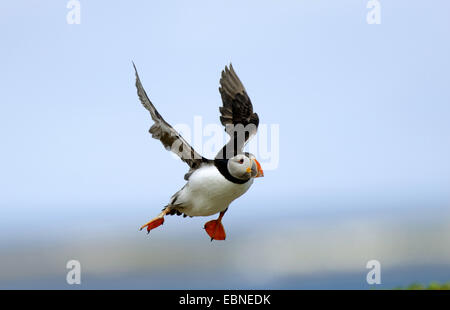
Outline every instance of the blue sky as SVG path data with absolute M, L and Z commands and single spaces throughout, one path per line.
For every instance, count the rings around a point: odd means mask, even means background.
M 220 70 L 231 61 L 245 84 L 263 123 L 280 125 L 280 166 L 252 189 L 255 199 L 276 193 L 291 198 L 299 192 L 364 193 L 383 192 L 447 195 L 450 183 L 449 106 L 450 98 L 448 86 L 449 75 L 448 2 L 436 0 L 433 5 L 408 1 L 382 2 L 382 25 L 366 25 L 366 1 L 348 1 L 344 4 L 330 1 L 239 2 L 235 1 L 184 1 L 120 3 L 81 1 L 81 25 L 67 25 L 65 2 L 56 5 L 53 1 L 15 1 L 1 3 L 2 71 L 1 136 L 3 145 L 1 186 L 4 190 L 2 202 L 11 205 L 54 205 L 64 201 L 102 203 L 146 200 L 153 188 L 166 184 L 155 194 L 167 197 L 183 183 L 184 163 L 176 162 L 146 133 L 151 121 L 136 99 L 131 59 L 137 64 L 143 83 L 160 112 L 172 123 L 192 123 L 194 115 L 201 115 L 206 123 L 218 122 L 219 95 L 217 89 Z
M 381 210 L 416 205 L 426 212 L 426 208 L 449 209 L 450 167 L 450 57 L 450 5 L 448 1 L 381 1 L 381 25 L 366 24 L 367 1 L 148 1 L 120 2 L 81 0 L 81 25 L 66 24 L 66 1 L 3 1 L 0 5 L 0 86 L 2 98 L 0 102 L 0 189 L 1 226 L 11 232 L 24 226 L 45 234 L 50 227 L 61 229 L 67 223 L 81 223 L 123 218 L 132 227 L 140 225 L 157 212 L 184 183 L 185 164 L 175 160 L 148 133 L 150 118 L 137 99 L 131 60 L 136 63 L 144 86 L 161 114 L 172 124 L 193 123 L 194 116 L 201 115 L 204 123 L 218 123 L 220 96 L 217 89 L 221 70 L 231 62 L 244 84 L 263 123 L 280 125 L 280 163 L 277 169 L 265 172 L 265 178 L 257 180 L 247 195 L 234 203 L 241 211 L 229 216 L 231 221 L 239 221 L 241 216 L 260 214 L 267 218 L 277 214 L 313 209 L 320 214 L 331 214 L 341 209 L 370 207 Z

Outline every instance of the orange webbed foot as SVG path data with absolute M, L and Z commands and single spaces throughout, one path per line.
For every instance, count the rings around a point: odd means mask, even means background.
M 211 220 L 205 224 L 204 228 L 208 234 L 211 238 L 211 242 L 213 240 L 225 240 L 226 236 L 224 228 L 220 220 Z
M 147 233 L 148 233 L 153 229 L 157 228 L 158 227 L 164 223 L 164 219 L 163 217 L 159 217 L 150 221 L 141 227 L 140 230 L 141 230 L 146 227 L 147 229 Z

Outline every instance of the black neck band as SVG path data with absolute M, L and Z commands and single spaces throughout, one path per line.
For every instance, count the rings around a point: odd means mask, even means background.
M 214 162 L 215 166 L 224 177 L 231 182 L 237 184 L 243 184 L 249 181 L 251 179 L 244 180 L 233 177 L 228 170 L 227 163 L 228 165 L 228 159 L 215 159 Z

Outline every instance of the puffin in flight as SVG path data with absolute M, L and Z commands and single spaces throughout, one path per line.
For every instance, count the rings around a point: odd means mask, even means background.
M 231 202 L 247 192 L 255 179 L 264 175 L 260 165 L 253 154 L 243 151 L 244 147 L 250 138 L 256 134 L 259 121 L 258 115 L 254 113 L 252 104 L 242 83 L 236 74 L 231 64 L 222 71 L 219 90 L 224 105 L 218 109 L 221 113 L 220 120 L 230 138 L 228 142 L 219 152 L 214 159 L 207 159 L 196 152 L 172 126 L 163 119 L 148 97 L 141 83 L 136 67 L 133 63 L 135 70 L 137 94 L 142 104 L 150 113 L 153 123 L 149 131 L 153 138 L 160 140 L 164 147 L 178 155 L 190 168 L 184 178 L 187 182 L 179 191 L 175 193 L 159 215 L 144 225 L 140 229 L 146 228 L 148 232 L 164 223 L 164 216 L 168 215 L 199 216 L 210 216 L 220 212 L 219 218 L 207 222 L 204 228 L 212 240 L 225 240 L 226 235 L 221 221 Z

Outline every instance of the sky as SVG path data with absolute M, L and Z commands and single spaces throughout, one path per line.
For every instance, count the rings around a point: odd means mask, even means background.
M 158 213 L 173 193 L 183 186 L 187 166 L 175 158 L 147 133 L 152 121 L 136 96 L 132 60 L 136 64 L 144 87 L 158 110 L 169 123 L 193 126 L 195 117 L 201 117 L 203 124 L 219 124 L 220 97 L 218 89 L 221 70 L 231 62 L 245 86 L 263 125 L 278 126 L 278 165 L 265 170 L 265 177 L 257 180 L 246 195 L 233 203 L 236 211 L 227 213 L 230 223 L 243 226 L 250 217 L 266 222 L 274 218 L 281 226 L 285 215 L 303 217 L 311 213 L 320 219 L 345 214 L 348 218 L 372 209 L 379 214 L 392 214 L 393 226 L 404 217 L 404 212 L 416 213 L 419 219 L 428 214 L 447 219 L 450 201 L 450 90 L 449 86 L 450 64 L 450 4 L 446 1 L 381 1 L 381 24 L 369 25 L 366 21 L 367 1 L 144 1 L 120 2 L 80 0 L 81 24 L 67 24 L 67 1 L 19 1 L 0 2 L 0 142 L 0 222 L 2 233 L 0 246 L 5 248 L 37 241 L 50 245 L 55 238 L 82 238 L 85 231 L 106 231 L 120 226 L 121 231 L 133 230 Z

